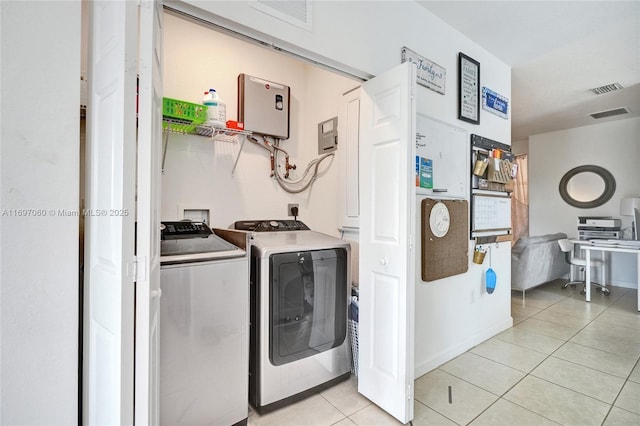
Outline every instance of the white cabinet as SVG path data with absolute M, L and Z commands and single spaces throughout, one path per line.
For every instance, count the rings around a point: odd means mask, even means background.
M 338 180 L 337 203 L 338 225 L 341 230 L 359 229 L 360 202 L 359 197 L 359 160 L 358 156 L 359 142 L 360 106 L 361 88 L 357 87 L 342 96 L 339 107 L 338 126 L 339 137 L 338 142 Z

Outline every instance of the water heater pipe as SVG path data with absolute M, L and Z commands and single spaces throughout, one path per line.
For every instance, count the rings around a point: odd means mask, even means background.
M 325 154 L 311 161 L 307 166 L 302 177 L 295 181 L 286 180 L 286 177 L 281 177 L 276 166 L 276 179 L 281 187 L 286 191 L 290 193 L 299 193 L 304 191 L 310 187 L 312 183 L 316 180 L 320 163 L 327 158 L 334 155 L 332 152 L 328 154 Z M 276 139 L 273 145 L 275 149 L 276 164 L 278 159 L 278 151 L 281 151 L 288 155 L 285 150 L 281 149 L 278 145 L 280 140 Z M 306 183 L 301 188 L 293 188 L 289 185 L 296 185 L 304 182 L 306 179 Z
M 301 178 L 295 181 L 289 180 L 289 172 L 291 169 L 296 170 L 297 166 L 294 164 L 290 164 L 288 152 L 279 146 L 280 139 L 274 139 L 272 143 L 268 140 L 269 136 L 253 134 L 248 137 L 252 142 L 269 151 L 270 155 L 271 171 L 270 177 L 275 178 L 280 186 L 286 191 L 290 193 L 299 193 L 304 191 L 310 187 L 317 177 L 320 163 L 329 157 L 333 157 L 334 153 L 323 154 L 310 162 L 307 166 Z M 278 152 L 284 153 L 285 157 L 285 166 L 286 172 L 284 176 L 281 176 L 278 170 Z M 300 184 L 304 186 L 297 188 L 291 187 Z M 262 140 L 258 140 L 259 136 Z

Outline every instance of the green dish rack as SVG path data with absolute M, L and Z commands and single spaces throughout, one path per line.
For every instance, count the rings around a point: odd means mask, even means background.
M 208 106 L 175 99 L 163 97 L 163 130 L 179 133 L 190 133 L 194 131 L 197 126 L 205 122 L 207 118 L 207 107 Z

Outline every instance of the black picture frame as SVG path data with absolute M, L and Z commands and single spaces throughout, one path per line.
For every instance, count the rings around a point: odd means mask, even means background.
M 458 119 L 477 125 L 480 124 L 480 63 L 474 59 L 459 51 L 458 60 Z

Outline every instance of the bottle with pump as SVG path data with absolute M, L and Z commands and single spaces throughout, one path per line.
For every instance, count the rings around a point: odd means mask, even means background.
M 216 127 L 222 128 L 226 127 L 226 105 L 220 98 L 215 89 L 212 88 L 205 92 L 202 103 L 207 106 L 207 120 L 206 124 Z

